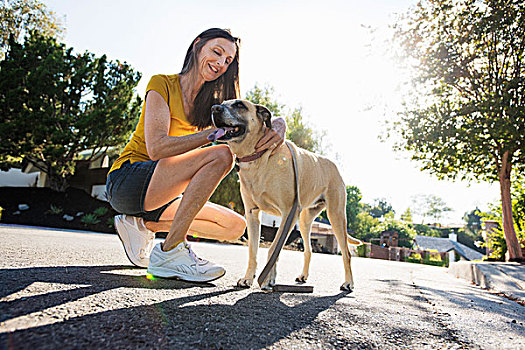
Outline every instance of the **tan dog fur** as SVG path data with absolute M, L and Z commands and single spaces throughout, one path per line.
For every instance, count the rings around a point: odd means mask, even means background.
M 345 273 L 345 281 L 340 289 L 352 291 L 354 287 L 348 244 L 360 245 L 360 241 L 348 235 L 346 231 L 346 192 L 345 185 L 335 164 L 326 158 L 300 148 L 292 143 L 296 154 L 299 177 L 299 227 L 304 244 L 304 263 L 302 272 L 296 280 L 303 283 L 308 279 L 311 254 L 310 234 L 312 222 L 325 207 L 342 253 Z M 294 174 L 291 154 L 287 146 L 283 143 L 272 156 L 269 150 L 255 161 L 239 163 L 239 172 L 241 192 L 247 220 L 249 248 L 249 261 L 245 276 L 238 281 L 238 286 L 250 288 L 255 277 L 257 264 L 256 258 L 260 239 L 260 228 L 259 211 L 282 217 L 282 224 L 279 228 L 277 237 L 283 228 L 285 220 L 293 205 L 295 192 Z M 253 154 L 257 143 L 261 139 L 270 123 L 271 113 L 266 107 L 243 100 L 229 100 L 218 106 L 213 106 L 213 116 L 216 126 L 243 126 L 246 131 L 241 135 L 226 140 L 234 154 L 240 158 Z M 276 273 L 275 265 L 262 287 L 269 288 L 275 284 Z M 275 249 L 275 239 L 270 248 L 268 258 Z M 293 223 L 297 220 L 296 213 Z

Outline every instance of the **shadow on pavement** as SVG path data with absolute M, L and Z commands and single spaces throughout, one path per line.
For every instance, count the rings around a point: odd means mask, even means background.
M 56 267 L 37 267 L 0 270 L 0 298 L 5 298 L 26 288 L 36 282 L 59 284 L 57 291 L 39 293 L 35 295 L 4 301 L 0 304 L 0 321 L 28 314 L 108 290 L 122 287 L 135 288 L 162 289 L 181 289 L 197 287 L 210 288 L 216 286 L 210 283 L 199 284 L 167 279 L 147 280 L 146 275 L 146 270 L 124 266 L 107 266 L 78 266 Z M 125 274 L 127 272 L 136 274 Z M 67 285 L 72 285 L 69 289 Z
M 197 288 L 191 291 L 192 295 L 172 299 L 146 305 L 119 308 L 77 316 L 73 313 L 65 320 L 59 320 L 55 323 L 18 330 L 12 333 L 0 334 L 0 348 L 120 348 L 166 348 L 227 349 L 231 348 L 256 349 L 267 347 L 299 330 L 312 325 L 320 313 L 328 309 L 347 294 L 342 292 L 336 295 L 319 297 L 308 295 L 295 295 L 231 289 L 215 289 L 210 292 L 212 284 L 208 284 L 201 294 Z M 34 282 L 42 282 L 71 285 L 75 289 L 60 290 L 22 298 L 5 299 L 0 305 L 1 320 L 8 320 L 69 302 L 115 288 L 181 289 L 202 286 L 173 280 L 148 280 L 143 276 L 107 273 L 111 271 L 124 272 L 131 269 L 122 266 L 49 267 L 0 270 L 0 279 L 4 282 L 0 289 L 0 295 L 4 298 L 22 290 Z

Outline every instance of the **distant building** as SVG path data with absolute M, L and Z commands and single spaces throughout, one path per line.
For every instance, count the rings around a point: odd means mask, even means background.
M 482 260 L 484 255 L 458 242 L 457 241 L 457 234 L 450 234 L 448 238 L 433 237 L 416 235 L 414 239 L 414 248 L 424 250 L 434 250 L 440 253 L 450 253 L 449 261 L 455 261 L 456 253 L 460 258 L 462 260 Z
M 118 156 L 113 148 L 104 152 L 100 152 L 93 156 L 90 150 L 80 152 L 79 157 L 76 163 L 76 167 L 74 175 L 68 180 L 68 184 L 72 187 L 82 189 L 94 197 L 102 200 L 106 200 L 105 187 L 106 179 L 110 164 Z M 0 186 L 13 187 L 49 187 L 49 179 L 46 173 L 41 170 L 31 163 L 25 163 L 22 169 L 11 169 L 7 172 L 0 172 Z

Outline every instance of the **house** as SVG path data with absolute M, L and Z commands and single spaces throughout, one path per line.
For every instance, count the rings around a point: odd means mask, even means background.
M 474 260 L 482 260 L 483 254 L 462 244 L 457 241 L 457 234 L 450 234 L 448 238 L 433 237 L 416 235 L 414 239 L 414 248 L 422 250 L 434 250 L 440 253 L 449 253 L 449 261 L 456 261 L 456 256 L 460 256 L 460 260 L 465 260 L 469 261 Z
M 82 189 L 94 197 L 106 201 L 105 186 L 107 174 L 109 167 L 116 155 L 115 150 L 112 148 L 104 152 L 99 152 L 93 156 L 91 150 L 87 150 L 79 153 L 79 159 L 76 163 L 76 167 L 74 175 L 67 181 L 71 187 Z M 32 183 L 38 187 L 49 187 L 49 180 L 47 174 L 39 169 L 32 163 L 26 163 L 21 170 L 21 175 L 32 174 L 34 179 Z

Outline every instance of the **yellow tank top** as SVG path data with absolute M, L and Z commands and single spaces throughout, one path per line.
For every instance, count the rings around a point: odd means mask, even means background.
M 148 91 L 153 90 L 159 93 L 164 99 L 169 106 L 170 118 L 170 123 L 169 136 L 182 136 L 192 134 L 197 132 L 198 128 L 189 123 L 184 112 L 181 88 L 178 74 L 172 75 L 156 75 L 151 78 L 146 89 L 146 99 Z M 145 100 L 142 107 L 140 119 L 132 136 L 119 157 L 113 164 L 108 174 L 113 171 L 120 168 L 124 162 L 128 160 L 132 163 L 139 161 L 146 161 L 151 160 L 147 152 L 145 140 L 144 126 L 145 114 Z

